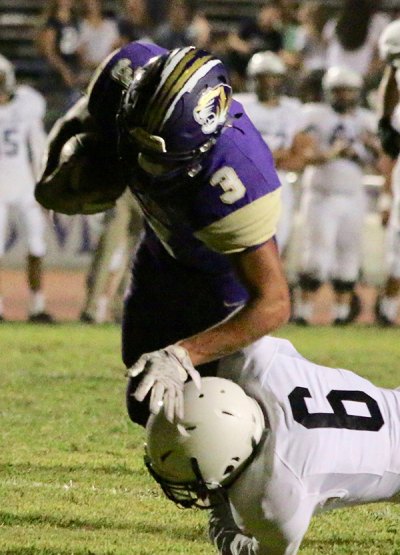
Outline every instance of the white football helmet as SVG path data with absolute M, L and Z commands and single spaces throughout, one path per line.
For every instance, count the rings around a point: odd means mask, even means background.
M 336 112 L 342 114 L 354 109 L 359 104 L 361 96 L 361 91 L 363 84 L 363 80 L 360 74 L 350 69 L 343 67 L 333 66 L 326 71 L 322 80 L 322 86 L 325 97 L 327 101 Z
M 345 67 L 333 66 L 326 71 L 323 77 L 322 82 L 322 87 L 325 92 L 338 88 L 361 89 L 363 85 L 363 81 L 362 76 L 358 73 L 350 69 Z
M 201 501 L 207 498 L 209 492 L 230 484 L 239 473 L 254 457 L 261 440 L 265 426 L 264 417 L 259 404 L 247 395 L 240 386 L 229 380 L 212 377 L 206 377 L 202 379 L 200 392 L 192 382 L 185 383 L 184 392 L 184 419 L 170 423 L 166 418 L 163 411 L 151 416 L 147 424 L 146 465 L 151 474 L 161 486 L 166 496 L 182 507 L 201 506 Z
M 3 94 L 10 95 L 10 96 L 14 93 L 16 82 L 14 68 L 11 62 L 6 58 L 0 54 L 0 93 Z
M 379 40 L 378 46 L 381 59 L 387 63 L 393 63 L 396 67 L 400 67 L 400 19 L 397 19 L 388 24 L 381 34 Z
M 280 57 L 276 54 L 270 51 L 265 51 L 256 53 L 252 56 L 248 64 L 247 69 L 247 75 L 253 78 L 259 75 L 265 74 L 269 74 L 283 76 L 285 75 L 287 70 L 285 64 Z

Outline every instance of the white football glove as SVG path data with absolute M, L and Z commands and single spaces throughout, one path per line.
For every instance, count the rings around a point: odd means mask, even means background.
M 137 401 L 141 402 L 151 389 L 150 410 L 155 415 L 163 408 L 167 419 L 172 423 L 175 417 L 183 419 L 183 390 L 185 382 L 189 375 L 199 390 L 201 386 L 201 380 L 199 372 L 195 369 L 185 348 L 177 345 L 171 345 L 163 349 L 142 355 L 132 367 L 128 369 L 127 376 L 133 378 L 144 372 L 144 376 L 133 394 Z

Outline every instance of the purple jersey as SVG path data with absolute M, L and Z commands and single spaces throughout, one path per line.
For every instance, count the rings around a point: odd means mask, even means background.
M 227 256 L 262 244 L 274 236 L 280 208 L 279 183 L 270 151 L 238 102 L 233 101 L 229 111 L 229 124 L 224 129 L 215 146 L 202 161 L 202 168 L 196 177 L 183 176 L 172 178 L 179 185 L 173 194 L 163 196 L 153 195 L 148 185 L 159 180 L 161 188 L 163 178 L 153 177 L 139 166 L 136 152 L 129 151 L 125 164 L 130 168 L 129 186 L 140 202 L 147 221 L 154 233 L 148 235 L 149 242 L 160 241 L 167 252 L 186 265 L 214 273 L 229 271 L 231 266 Z M 144 65 L 153 57 L 167 52 L 157 45 L 139 42 L 131 43 L 112 54 L 103 62 L 89 87 L 89 112 L 107 135 L 112 136 L 116 131 L 116 119 L 122 94 L 132 80 L 135 70 Z
M 243 251 L 260 245 L 274 236 L 280 208 L 279 190 L 280 186 L 270 151 L 238 102 L 234 101 L 230 109 L 231 124 L 224 129 L 214 148 L 204 160 L 202 170 L 195 178 L 185 177 L 180 179 L 186 181 L 172 194 L 160 197 L 152 194 L 153 187 L 146 193 L 146 182 L 158 179 L 151 177 L 136 164 L 133 168 L 130 186 L 140 203 L 150 227 L 169 253 L 186 265 L 212 272 L 226 271 L 231 267 L 227 255 Z

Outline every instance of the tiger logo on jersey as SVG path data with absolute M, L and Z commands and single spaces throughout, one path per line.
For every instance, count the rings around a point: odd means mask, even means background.
M 220 124 L 225 122 L 230 103 L 230 95 L 231 87 L 225 84 L 221 84 L 212 88 L 206 89 L 200 97 L 196 106 L 194 109 L 193 114 L 195 121 L 201 125 L 201 129 L 204 134 L 211 134 L 215 132 Z

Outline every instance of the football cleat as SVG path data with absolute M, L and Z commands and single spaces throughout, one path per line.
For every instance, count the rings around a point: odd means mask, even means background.
M 396 325 L 396 323 L 388 318 L 381 310 L 380 304 L 382 299 L 378 296 L 375 303 L 374 307 L 375 319 L 377 324 L 383 327 L 392 327 Z
M 295 317 L 290 321 L 293 323 L 299 326 L 309 326 L 310 324 L 310 322 L 304 318 L 302 317 Z
M 80 313 L 79 320 L 81 323 L 90 324 L 95 324 L 96 322 L 94 317 L 92 316 L 87 312 L 84 311 Z
M 354 291 L 350 303 L 350 308 L 348 316 L 345 318 L 336 318 L 333 323 L 335 326 L 347 325 L 355 321 L 361 312 L 361 302 L 359 297 Z
M 28 318 L 28 322 L 32 323 L 47 324 L 54 324 L 56 323 L 54 318 L 48 313 L 44 311 L 38 313 L 30 314 Z

